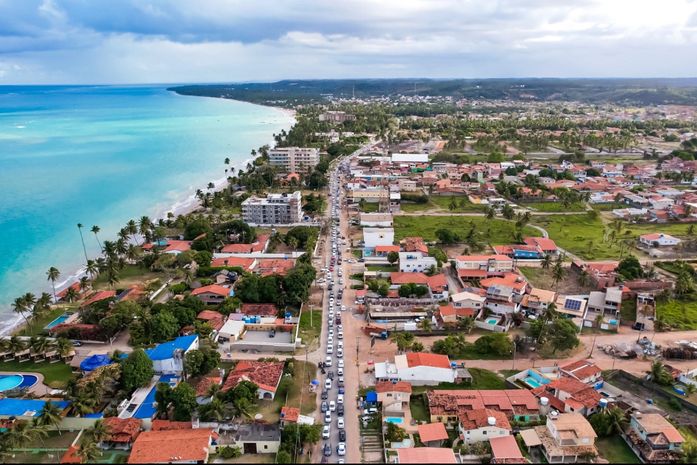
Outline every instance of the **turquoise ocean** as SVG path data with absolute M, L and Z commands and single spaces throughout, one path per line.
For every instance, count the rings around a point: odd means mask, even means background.
M 92 258 L 99 256 L 99 246 L 89 229 L 95 224 L 101 228 L 100 239 L 114 239 L 118 230 L 129 220 L 148 215 L 154 219 L 190 204 L 196 188 L 205 189 L 209 181 L 220 183 L 226 178 L 224 159 L 229 157 L 234 168 L 243 168 L 250 158 L 251 150 L 273 141 L 272 135 L 292 126 L 293 116 L 282 110 L 223 99 L 181 96 L 169 91 L 163 86 L 0 86 L 0 333 L 15 324 L 19 317 L 10 310 L 11 301 L 26 292 L 39 293 L 50 288 L 45 272 L 51 265 L 61 269 L 61 283 L 69 280 L 85 264 L 77 223 L 82 223 L 88 255 Z

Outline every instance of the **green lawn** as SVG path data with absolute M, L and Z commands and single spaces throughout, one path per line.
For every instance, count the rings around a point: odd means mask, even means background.
M 665 323 L 673 329 L 682 330 L 697 330 L 697 300 L 671 300 L 664 302 L 658 301 L 656 311 L 657 317 L 662 318 Z
M 586 209 L 586 205 L 581 202 L 577 202 L 572 204 L 568 206 L 564 206 L 561 202 L 522 202 L 518 204 L 524 207 L 529 208 L 534 211 L 543 212 L 581 212 Z
M 312 413 L 316 408 L 316 393 L 309 393 L 308 388 L 311 381 L 317 377 L 317 365 L 294 358 L 294 371 L 293 376 L 283 378 L 276 396 L 273 401 L 267 400 L 259 400 L 255 412 L 263 415 L 263 419 L 268 422 L 275 422 L 279 421 L 281 408 L 285 406 L 301 408 L 301 414 L 308 415 Z M 292 380 L 286 392 L 284 387 L 285 379 Z
M 632 322 L 636 320 L 636 300 L 626 300 L 622 302 L 620 313 L 621 313 L 621 321 Z
M 569 215 L 543 216 L 533 217 L 533 223 L 545 228 L 551 237 L 558 245 L 567 250 L 586 259 L 591 260 L 618 259 L 620 254 L 619 241 L 612 243 L 604 241 L 606 226 L 601 217 L 593 217 L 587 214 L 580 214 L 576 215 Z M 685 224 L 629 224 L 625 223 L 618 239 L 634 239 L 640 235 L 657 232 L 662 232 L 678 236 L 685 236 L 689 225 Z
M 37 318 L 30 319 L 30 326 L 24 326 L 15 334 L 22 336 L 36 336 L 44 334 L 44 327 L 56 318 L 66 312 L 70 308 L 61 306 Z
M 427 406 L 427 402 L 422 394 L 412 395 L 410 399 L 410 409 L 413 420 L 422 421 L 430 422 L 430 417 L 429 410 Z
M 423 216 L 419 217 L 409 216 L 394 216 L 395 239 L 400 240 L 406 237 L 419 236 L 430 242 L 437 240 L 435 233 L 437 229 L 448 229 L 462 236 L 466 236 L 473 224 L 485 242 L 495 245 L 506 244 L 513 242 L 514 223 L 499 219 L 489 220 L 483 217 L 445 216 Z M 539 236 L 540 232 L 530 227 L 524 227 L 523 234 L 527 236 Z
M 494 372 L 488 370 L 476 368 L 467 368 L 473 378 L 473 381 L 469 389 L 490 390 L 506 389 L 505 379 Z
M 641 463 L 637 456 L 633 452 L 622 438 L 618 435 L 612 435 L 614 436 L 596 439 L 596 446 L 600 455 L 609 461 L 609 463 L 625 463 L 636 464 Z
M 399 271 L 399 270 L 398 266 L 394 265 L 370 265 L 366 266 L 366 271 L 370 271 L 391 272 L 395 272 Z
M 430 202 L 441 209 L 454 212 L 482 212 L 486 211 L 487 205 L 474 204 L 470 202 L 467 196 L 441 196 L 433 195 L 429 197 Z M 457 207 L 450 211 L 450 203 L 454 200 L 457 205 Z
M 124 288 L 134 284 L 141 283 L 145 281 L 162 278 L 163 274 L 153 272 L 146 268 L 135 265 L 126 265 L 123 269 L 119 270 L 118 275 L 119 281 L 116 285 L 117 288 Z M 98 275 L 93 282 L 93 287 L 96 289 L 105 289 L 109 288 L 109 284 L 107 282 L 107 273 L 103 273 Z
M 40 363 L 9 361 L 11 362 L 0 362 L 0 371 L 13 372 L 36 372 L 41 373 L 44 377 L 44 383 L 52 388 L 61 389 L 66 387 L 68 382 L 73 377 L 71 367 L 61 362 L 51 363 L 44 362 Z
M 304 344 L 308 346 L 319 339 L 322 325 L 322 310 L 316 310 L 311 311 L 307 310 L 304 310 L 300 318 L 300 326 L 298 334 Z
M 362 206 L 359 206 L 360 211 L 366 213 L 371 213 L 378 212 L 379 208 L 379 203 L 375 202 L 377 203 L 364 202 Z
M 595 204 L 591 204 L 592 208 L 597 211 L 613 211 L 611 210 L 626 208 L 626 204 L 612 202 L 612 203 Z

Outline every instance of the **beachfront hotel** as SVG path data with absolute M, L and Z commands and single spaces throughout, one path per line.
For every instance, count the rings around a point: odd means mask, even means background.
M 319 149 L 315 148 L 287 147 L 270 149 L 268 153 L 270 165 L 279 168 L 282 172 L 291 173 L 309 173 L 320 162 Z
M 253 196 L 242 202 L 242 215 L 245 222 L 252 224 L 260 224 L 269 225 L 298 223 L 302 221 L 303 214 L 302 209 L 302 196 L 300 191 L 296 191 L 290 194 L 286 193 L 278 194 L 267 194 L 266 198 L 262 198 Z

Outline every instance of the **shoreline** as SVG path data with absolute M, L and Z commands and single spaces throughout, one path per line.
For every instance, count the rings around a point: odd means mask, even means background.
M 214 189 L 208 189 L 203 186 L 196 188 L 191 193 L 189 189 L 180 191 L 178 195 L 179 199 L 166 208 L 158 207 L 154 205 L 152 209 L 155 213 L 150 217 L 155 224 L 161 219 L 167 219 L 167 214 L 171 212 L 175 217 L 192 213 L 196 211 L 201 207 L 200 200 L 196 197 L 195 190 L 200 189 L 205 192 L 219 192 L 228 186 L 229 183 L 226 176 L 221 178 L 210 180 L 214 185 Z M 12 335 L 24 328 L 27 324 L 22 315 L 13 312 L 10 307 L 12 303 L 8 302 L 8 319 L 2 322 L 0 329 L 0 337 Z M 86 275 L 86 267 L 83 265 L 76 269 L 73 268 L 64 280 L 56 284 L 56 293 L 59 293 Z M 289 129 L 296 123 L 295 110 L 280 107 L 257 104 L 240 100 L 218 97 L 200 96 L 204 97 L 235 101 L 279 110 L 291 119 Z M 253 161 L 261 155 L 251 156 L 238 162 L 231 162 L 229 166 L 237 171 Z M 164 89 L 177 96 L 199 98 L 199 96 L 180 94 L 172 90 Z M 274 145 L 273 136 L 270 141 L 261 145 Z M 11 316 L 16 316 L 13 322 Z M 259 147 L 251 147 L 255 150 Z M 52 305 L 57 304 L 53 301 Z

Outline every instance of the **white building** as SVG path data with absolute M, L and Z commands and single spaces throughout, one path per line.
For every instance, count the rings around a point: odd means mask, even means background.
M 388 213 L 360 213 L 360 226 L 365 227 L 393 227 L 393 218 L 392 214 Z
M 666 234 L 660 233 L 653 233 L 640 236 L 639 239 L 640 243 L 646 246 L 651 247 L 672 247 L 677 245 L 681 243 L 681 240 L 675 237 Z
M 415 251 L 417 252 L 399 252 L 399 266 L 401 272 L 423 272 L 431 269 L 437 267 L 437 260 L 433 257 L 427 255 L 421 252 Z
M 364 248 L 374 248 L 379 245 L 393 245 L 394 241 L 394 228 L 364 228 L 363 231 Z
M 458 273 L 461 277 L 469 277 L 476 278 L 487 277 L 491 275 L 501 275 L 507 272 L 512 272 L 514 269 L 514 262 L 512 258 L 504 255 L 468 255 L 466 256 L 460 256 L 456 257 L 456 266 Z
M 496 410 L 483 408 L 466 411 L 461 417 L 458 428 L 461 438 L 465 444 L 471 444 L 488 441 L 493 438 L 511 435 L 511 426 L 506 416 L 503 412 Z
M 218 333 L 217 340 L 222 341 L 229 342 L 233 342 L 237 341 L 244 332 L 245 328 L 245 324 L 243 321 L 233 320 L 227 320 Z
M 429 159 L 428 154 L 424 153 L 395 153 L 391 155 L 391 163 L 427 163 Z
M 394 363 L 385 362 L 375 363 L 375 376 L 378 381 L 407 381 L 413 385 L 436 385 L 443 382 L 447 382 L 454 383 L 456 376 L 456 370 L 452 368 L 449 359 L 446 355 L 414 352 L 395 356 Z
M 171 341 L 160 344 L 151 349 L 145 350 L 146 355 L 152 360 L 155 373 L 162 374 L 173 374 L 180 375 L 184 370 L 184 362 L 185 354 L 192 350 L 197 350 L 199 346 L 199 340 L 198 335 L 192 335 L 179 337 Z
M 253 196 L 242 202 L 242 215 L 245 222 L 252 224 L 291 224 L 301 222 L 303 217 L 302 206 L 302 196 L 300 191 L 296 191 L 291 194 L 284 193 L 280 194 L 267 194 L 266 198 L 261 198 Z
M 450 296 L 454 307 L 457 308 L 470 308 L 475 309 L 474 315 L 478 314 L 478 311 L 484 307 L 486 301 L 485 297 L 478 294 L 473 293 L 465 291 Z
M 288 173 L 308 173 L 320 162 L 319 151 L 317 148 L 283 147 L 271 149 L 268 153 L 270 165 L 278 168 L 282 171 Z

